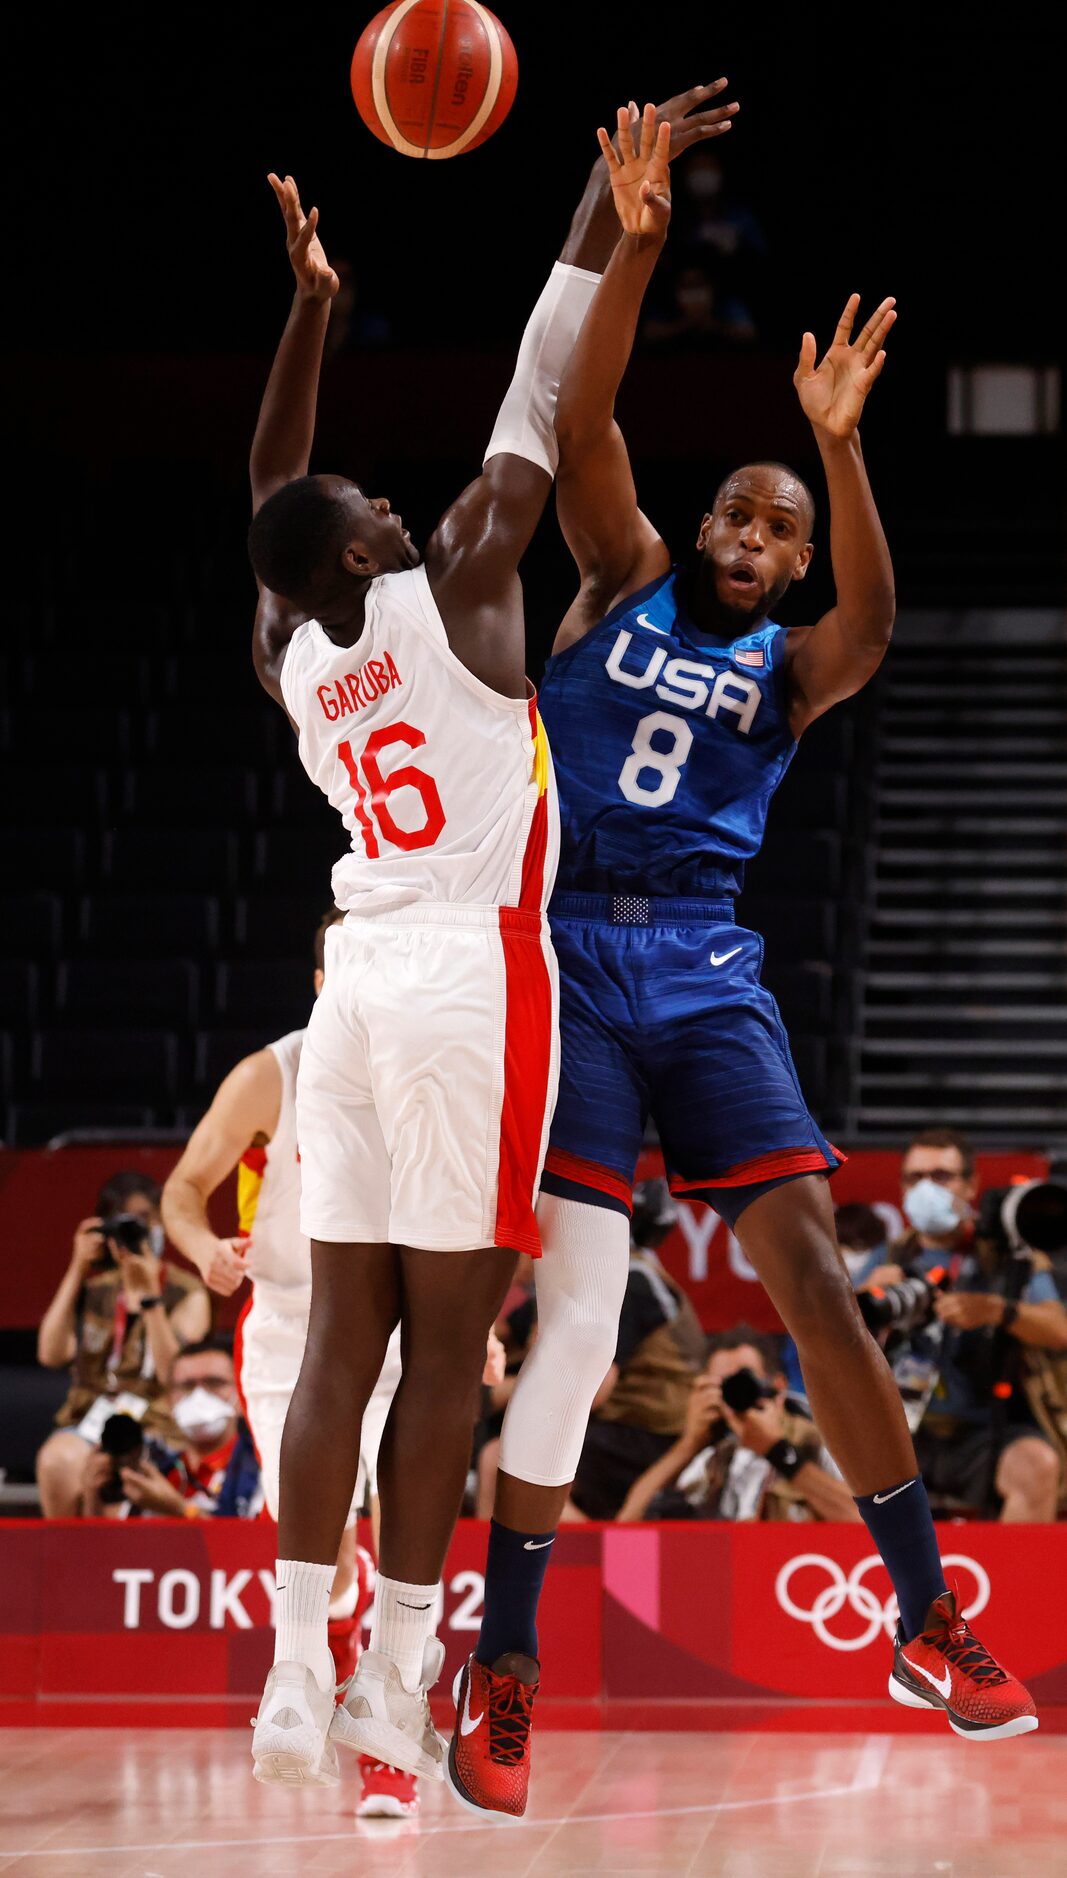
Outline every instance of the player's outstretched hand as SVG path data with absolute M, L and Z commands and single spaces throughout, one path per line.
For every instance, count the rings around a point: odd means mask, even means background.
M 719 95 L 729 84 L 725 76 L 707 85 L 694 87 L 667 100 L 656 108 L 656 124 L 667 123 L 670 127 L 670 142 L 667 160 L 672 161 L 695 143 L 705 142 L 730 130 L 733 118 L 740 109 L 736 102 L 711 107 L 711 100 Z M 630 123 L 635 125 L 639 115 L 637 104 L 631 100 L 629 112 Z
M 896 319 L 894 298 L 884 298 L 854 341 L 850 337 L 861 297 L 854 293 L 848 299 L 830 347 L 820 364 L 816 365 L 816 341 L 813 334 L 805 331 L 794 381 L 803 410 L 814 427 L 837 439 L 847 439 L 856 430 L 867 396 L 885 363 L 884 341 Z
M 647 104 L 640 120 L 638 145 L 635 150 L 633 134 L 636 127 L 625 107 L 618 108 L 617 152 L 604 127 L 598 129 L 597 136 L 609 173 L 614 202 L 624 233 L 663 242 L 670 219 L 671 205 L 668 163 L 671 137 L 670 124 L 665 120 L 657 126 L 655 105 Z
M 288 253 L 300 293 L 306 298 L 321 302 L 332 299 L 339 289 L 339 278 L 329 265 L 322 243 L 317 234 L 318 210 L 313 206 L 305 218 L 295 180 L 289 175 L 282 179 L 270 172 L 268 178 L 285 220 Z

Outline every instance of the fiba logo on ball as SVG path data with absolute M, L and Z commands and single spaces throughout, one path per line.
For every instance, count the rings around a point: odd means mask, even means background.
M 354 50 L 350 74 L 352 93 L 358 112 L 375 136 L 407 156 L 439 160 L 453 157 L 483 144 L 501 126 L 515 99 L 519 70 L 514 47 L 504 25 L 478 0 L 395 0 L 368 23 Z
M 812 1626 L 817 1637 L 827 1648 L 840 1652 L 855 1652 L 869 1647 L 883 1632 L 892 1639 L 898 1616 L 897 1600 L 892 1593 L 882 1602 L 864 1581 L 870 1571 L 883 1565 L 876 1554 L 861 1560 L 847 1576 L 839 1563 L 823 1554 L 806 1553 L 791 1558 L 777 1573 L 774 1592 L 781 1610 L 797 1621 Z M 991 1589 L 989 1575 L 980 1563 L 964 1555 L 947 1555 L 942 1562 L 946 1572 L 952 1567 L 970 1574 L 975 1585 L 971 1601 L 962 1606 L 962 1614 L 968 1621 L 978 1616 L 988 1605 Z M 793 1598 L 790 1588 L 794 1575 L 807 1568 L 818 1569 L 829 1579 L 806 1609 Z M 828 1625 L 847 1607 L 866 1622 L 866 1628 L 854 1636 L 833 1634 Z

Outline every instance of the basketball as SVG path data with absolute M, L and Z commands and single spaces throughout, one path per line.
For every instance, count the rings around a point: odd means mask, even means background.
M 375 136 L 407 156 L 440 160 L 456 156 L 485 142 L 501 126 L 514 100 L 519 72 L 512 39 L 495 15 L 477 0 L 394 0 L 370 21 L 356 44 L 351 66 L 351 88 L 358 112 Z

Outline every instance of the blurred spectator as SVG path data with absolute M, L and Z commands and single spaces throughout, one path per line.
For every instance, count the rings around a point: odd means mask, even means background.
M 912 1229 L 890 1247 L 890 1257 L 909 1278 L 930 1277 L 912 1302 L 910 1293 L 885 1289 L 885 1312 L 906 1307 L 899 1322 L 889 1321 L 886 1349 L 915 1435 L 918 1460 L 932 1499 L 950 1508 L 959 1504 L 997 1513 L 1005 1522 L 1054 1519 L 1062 1483 L 1061 1454 L 1054 1424 L 1034 1410 L 1056 1385 L 1049 1372 L 1067 1349 L 1067 1316 L 1047 1256 L 1011 1242 L 999 1223 L 1000 1196 L 976 1218 L 974 1158 L 968 1138 L 953 1129 L 931 1129 L 917 1136 L 906 1149 L 902 1165 L 903 1209 Z
M 691 1386 L 682 1435 L 632 1486 L 618 1515 L 620 1521 L 657 1518 L 857 1521 L 859 1517 L 853 1500 L 802 1405 L 788 1395 L 772 1341 L 744 1324 L 709 1339 L 706 1364 Z
M 179 1353 L 174 1361 L 168 1397 L 172 1417 L 181 1435 L 176 1452 L 147 1435 L 139 1446 L 116 1458 L 103 1446 L 93 1452 L 87 1465 L 82 1509 L 85 1516 L 143 1516 L 196 1518 L 204 1514 L 254 1518 L 264 1504 L 258 1462 L 249 1430 L 241 1419 L 232 1354 L 224 1338 L 214 1335 Z
M 758 337 L 752 314 L 736 293 L 725 291 L 705 262 L 697 259 L 681 267 L 670 281 L 670 299 L 650 313 L 643 326 L 643 338 L 649 346 L 686 350 L 751 343 Z
M 340 287 L 331 304 L 324 354 L 327 360 L 347 351 L 359 351 L 387 345 L 392 341 L 392 331 L 385 315 L 364 305 L 361 299 L 353 266 L 347 259 L 335 257 L 332 264 L 340 282 Z
M 718 270 L 729 265 L 741 281 L 767 258 L 767 243 L 763 228 L 753 210 L 734 194 L 721 156 L 711 143 L 694 148 L 672 172 L 674 238 L 680 238 L 689 249 L 701 249 Z
M 37 1454 L 37 1476 L 43 1514 L 49 1518 L 75 1516 L 81 1501 L 86 1460 L 99 1441 L 104 1423 L 115 1412 L 124 1412 L 157 1436 L 177 1437 L 164 1392 L 178 1349 L 205 1337 L 211 1320 L 207 1291 L 193 1273 L 164 1263 L 159 1184 L 141 1172 L 120 1172 L 99 1192 L 96 1215 L 81 1222 L 75 1232 L 70 1263 L 44 1316 L 38 1334 L 38 1361 L 47 1368 L 71 1367 L 71 1389 L 56 1418 L 57 1428 Z
M 655 1251 L 677 1220 L 677 1211 L 664 1180 L 654 1179 L 639 1184 L 634 1193 L 629 1274 L 621 1312 L 615 1359 L 595 1399 L 566 1518 L 614 1519 L 634 1480 L 676 1440 L 684 1426 L 691 1385 L 704 1353 L 704 1334 L 689 1299 L 656 1258 Z

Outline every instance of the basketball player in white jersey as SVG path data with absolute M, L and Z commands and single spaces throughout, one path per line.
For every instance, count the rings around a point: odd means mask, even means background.
M 555 969 L 544 913 L 559 844 L 550 762 L 525 671 L 522 597 L 517 568 L 546 502 L 557 458 L 553 422 L 557 384 L 599 276 L 587 264 L 604 259 L 616 239 L 599 181 L 589 190 L 528 328 L 482 472 L 445 514 L 421 557 L 387 501 L 338 476 L 308 476 L 320 364 L 336 279 L 291 178 L 273 178 L 298 289 L 263 400 L 251 458 L 254 517 L 248 543 L 260 590 L 252 653 L 260 680 L 298 728 L 301 762 L 340 813 L 351 848 L 334 870 L 333 895 L 347 917 L 327 933 L 325 986 L 307 1030 L 296 1087 L 303 1229 L 312 1241 L 313 1282 L 308 1341 L 282 1438 L 276 1652 L 252 1742 L 259 1779 L 333 1784 L 338 1744 L 439 1779 L 443 1754 L 426 1699 L 444 1655 L 431 1631 L 439 1577 L 461 1498 L 486 1340 L 521 1252 L 540 1253 L 533 1210 L 556 1085 Z M 398 1320 L 404 1365 L 379 1452 L 381 1554 L 371 1642 L 337 1711 L 325 1626 L 338 1544 L 352 1496 L 361 1419 Z
M 280 1445 L 286 1412 L 298 1377 L 306 1337 L 311 1294 L 311 1248 L 299 1225 L 300 1172 L 296 1135 L 295 1084 L 305 1031 L 295 1031 L 242 1060 L 225 1078 L 163 1189 L 162 1208 L 170 1240 L 199 1270 L 210 1289 L 230 1297 L 248 1278 L 254 1289 L 240 1316 L 235 1341 L 235 1365 L 239 1391 L 260 1460 L 265 1502 L 271 1518 L 278 1518 Z M 328 1609 L 328 1641 L 339 1684 L 353 1673 L 358 1655 L 360 1617 L 373 1587 L 373 1561 L 356 1543 L 356 1515 L 367 1493 L 374 1511 L 378 1446 L 401 1369 L 399 1327 L 388 1342 L 385 1360 L 364 1414 L 355 1490 L 337 1558 Z M 367 1758 L 360 1763 L 364 1784 L 356 1815 L 411 1817 L 419 1807 L 414 1776 Z M 238 1236 L 218 1238 L 207 1215 L 210 1197 L 236 1167 L 238 1171 Z M 342 915 L 336 907 L 320 924 L 314 940 L 316 998 L 322 990 L 325 933 Z

